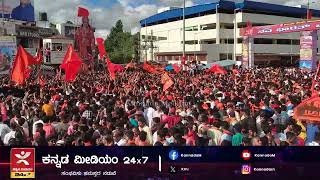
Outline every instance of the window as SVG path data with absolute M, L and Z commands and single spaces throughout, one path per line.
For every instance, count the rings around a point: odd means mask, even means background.
M 291 43 L 291 40 L 289 39 L 278 39 L 277 42 L 277 44 L 288 45 L 292 44 Z
M 271 39 L 257 38 L 254 39 L 254 44 L 273 44 L 273 40 Z
M 192 40 L 190 41 L 185 41 L 185 44 L 190 45 L 198 44 L 198 41 L 196 40 Z M 180 43 L 183 44 L 183 41 Z
M 201 40 L 201 42 L 200 40 L 201 44 L 215 44 L 216 43 L 216 39 L 209 39 L 205 40 Z
M 185 27 L 185 31 L 198 31 L 198 26 L 188 26 L 190 27 Z M 181 30 L 182 32 L 182 29 Z
M 300 40 L 292 40 L 292 45 L 300 45 Z
M 167 37 L 158 37 L 158 41 L 167 40 Z
M 201 30 L 205 30 L 216 29 L 216 25 L 214 22 L 213 24 L 209 24 L 201 25 L 200 28 Z
M 62 51 L 63 49 L 62 50 L 63 46 L 62 43 L 52 43 L 52 51 Z
M 260 23 L 252 23 L 252 27 L 263 26 L 271 25 L 272 24 Z M 246 28 L 247 26 L 247 22 L 240 22 L 242 23 L 238 23 L 238 27 L 241 28 Z
M 221 60 L 225 60 L 232 59 L 232 55 L 234 54 L 230 53 L 228 54 L 219 54 L 220 61 Z
M 234 29 L 234 24 L 230 23 L 221 23 L 221 27 L 219 28 L 224 29 Z
M 232 39 L 220 39 L 220 44 L 233 44 L 234 42 L 234 40 Z

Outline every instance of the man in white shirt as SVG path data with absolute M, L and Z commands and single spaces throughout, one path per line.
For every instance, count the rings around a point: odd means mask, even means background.
M 148 127 L 151 128 L 153 124 L 152 120 L 153 120 L 155 113 L 155 109 L 151 107 L 149 107 L 145 109 L 144 112 L 144 116 L 147 121 Z
M 126 146 L 127 142 L 123 135 L 123 131 L 122 133 L 121 131 L 117 129 L 113 131 L 113 134 L 114 144 L 118 146 Z
M 139 131 L 145 131 L 147 134 L 147 139 L 149 143 L 149 144 L 153 144 L 153 141 L 151 129 L 147 126 L 146 127 L 145 121 L 146 120 L 142 117 L 138 119 Z
M 0 136 L 2 141 L 4 141 L 4 138 L 6 134 L 8 134 L 11 130 L 8 125 L 3 123 L 2 120 L 1 115 L 0 117 Z

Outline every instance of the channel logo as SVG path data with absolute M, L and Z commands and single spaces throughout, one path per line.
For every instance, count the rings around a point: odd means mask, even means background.
M 251 154 L 250 151 L 246 150 L 245 149 L 242 153 L 242 156 L 243 160 L 249 160 L 251 158 Z
M 242 165 L 241 172 L 243 175 L 247 175 L 251 174 L 251 166 L 249 165 Z
M 169 153 L 169 158 L 174 161 L 174 160 L 178 159 L 179 153 L 177 151 L 173 150 L 172 149 Z
M 35 178 L 35 149 L 33 148 L 13 148 L 11 149 L 10 158 L 10 177 L 13 178 Z

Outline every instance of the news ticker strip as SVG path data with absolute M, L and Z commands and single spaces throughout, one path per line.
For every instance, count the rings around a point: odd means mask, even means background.
M 205 147 L 65 147 L 61 148 L 57 147 L 44 147 L 40 148 L 34 148 L 36 153 L 35 158 L 36 162 L 39 163 L 43 161 L 47 163 L 49 159 L 54 162 L 58 161 L 63 162 L 67 161 L 77 164 L 96 164 L 100 162 L 103 164 L 108 164 L 112 163 L 114 164 L 121 163 L 130 165 L 131 164 L 144 164 L 147 162 L 159 163 L 159 156 L 161 156 L 162 162 L 170 161 L 175 162 L 202 163 L 221 162 L 238 162 L 244 159 L 242 157 L 243 152 L 250 152 L 251 158 L 247 161 L 262 162 L 267 162 L 271 160 L 278 160 L 284 162 L 320 162 L 320 155 L 319 157 L 320 150 L 319 148 L 297 147 L 287 147 L 283 148 L 271 147 Z M 6 163 L 10 162 L 10 152 L 12 148 L 8 147 L 0 147 L 0 163 Z
M 227 148 L 205 147 L 167 147 L 163 148 L 145 147 L 90 147 L 54 148 L 15 148 L 3 147 L 1 148 L 0 164 L 10 165 L 10 170 L 9 167 L 0 166 L 0 170 L 7 173 L 13 178 L 33 178 L 39 176 L 39 172 L 48 172 L 44 174 L 40 173 L 41 176 L 48 174 L 55 176 L 95 176 L 100 177 L 104 176 L 127 175 L 133 171 L 141 174 L 141 176 L 150 175 L 158 173 L 163 174 L 179 174 L 188 175 L 205 169 L 206 168 L 227 169 L 235 174 L 255 174 L 262 173 L 279 174 L 289 168 L 296 168 L 302 165 L 306 167 L 310 163 L 319 162 L 319 150 L 315 148 L 255 148 L 251 147 L 247 148 Z M 210 169 L 207 173 L 213 173 Z M 224 172 L 213 172 L 216 174 Z M 312 166 L 309 170 L 314 169 Z M 298 165 L 291 165 L 294 163 Z

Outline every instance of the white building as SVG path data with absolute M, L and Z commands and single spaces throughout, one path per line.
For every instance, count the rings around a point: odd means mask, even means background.
M 65 36 L 63 37 L 73 38 L 74 40 L 76 30 L 81 26 L 79 25 L 78 25 L 70 23 L 60 23 L 62 24 L 57 24 L 56 27 L 60 35 Z
M 260 26 L 301 21 L 306 18 L 307 9 L 273 4 L 249 1 L 244 1 L 240 10 L 234 2 L 221 0 L 220 2 L 200 5 L 186 8 L 185 12 L 186 16 L 186 46 L 185 44 L 187 60 L 192 60 L 212 62 L 220 60 L 231 59 L 235 59 L 233 56 L 235 50 L 237 60 L 240 60 L 242 55 L 242 38 L 240 35 L 240 28 L 246 27 L 247 21 L 251 22 L 252 26 Z M 182 8 L 177 9 L 170 9 L 147 18 L 140 21 L 141 29 L 141 60 L 152 60 L 162 62 L 180 61 L 182 57 L 183 43 L 183 33 Z M 300 39 L 300 33 L 291 33 L 289 34 L 273 35 L 256 37 L 254 41 L 255 57 L 255 64 L 264 64 L 268 63 L 277 64 L 293 64 L 299 59 Z M 316 10 L 312 10 L 313 17 L 320 17 L 320 11 Z M 234 30 L 234 24 L 238 25 Z M 318 45 L 320 49 L 319 41 Z

